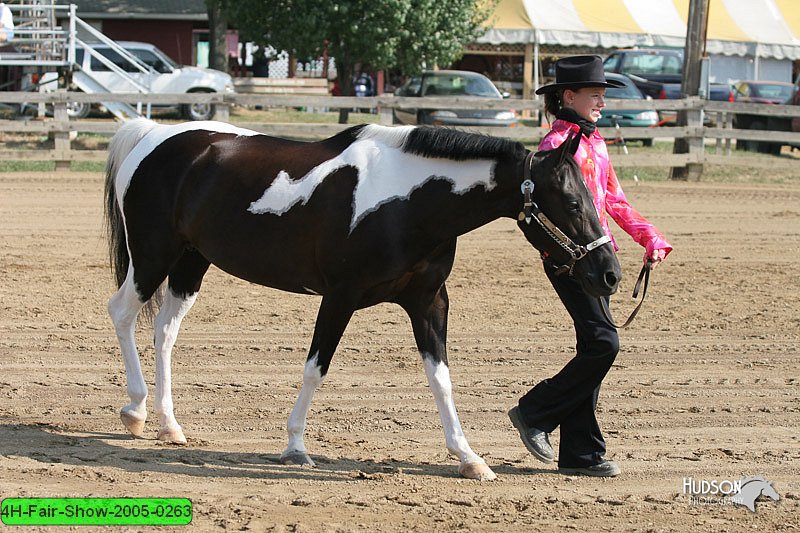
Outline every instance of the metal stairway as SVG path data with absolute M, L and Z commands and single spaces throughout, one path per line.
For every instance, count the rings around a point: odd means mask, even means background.
M 72 74 L 72 83 L 83 92 L 88 93 L 110 93 L 110 91 L 90 75 L 81 70 L 75 70 Z M 123 102 L 104 101 L 102 104 L 108 111 L 118 118 L 122 120 L 139 117 L 140 113 L 135 108 L 128 104 Z
M 16 66 L 45 72 L 43 79 L 57 80 L 56 70 L 70 72 L 72 84 L 83 92 L 99 94 L 112 92 L 88 72 L 82 70 L 76 60 L 76 49 L 82 48 L 84 54 L 88 54 L 102 63 L 130 88 L 130 92 L 151 93 L 150 88 L 142 84 L 129 74 L 128 69 L 146 74 L 154 73 L 153 69 L 128 52 L 118 44 L 78 17 L 75 4 L 57 5 L 52 1 L 34 0 L 22 5 L 6 4 L 11 9 L 15 22 L 15 36 L 10 44 L 14 51 L 0 51 L 0 66 Z M 123 120 L 140 116 L 140 111 L 124 102 L 103 101 L 102 105 L 118 118 Z M 97 43 L 115 52 L 126 62 L 123 68 L 110 60 L 94 48 Z M 89 35 L 93 42 L 87 42 L 77 37 L 79 29 L 85 35 Z M 39 86 L 42 91 L 54 90 L 51 83 Z M 68 24 L 67 30 L 58 24 L 59 18 L 67 20 Z

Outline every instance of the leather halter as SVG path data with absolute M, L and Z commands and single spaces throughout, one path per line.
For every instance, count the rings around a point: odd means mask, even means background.
M 534 183 L 532 177 L 532 165 L 534 153 L 530 152 L 526 157 L 524 163 L 523 175 L 524 179 L 521 185 L 521 190 L 524 199 L 523 208 L 518 217 L 519 221 L 525 220 L 528 225 L 533 220 L 562 248 L 569 254 L 570 258 L 565 264 L 557 267 L 556 275 L 567 273 L 571 276 L 576 263 L 594 249 L 604 244 L 611 243 L 611 238 L 606 234 L 586 245 L 578 245 L 552 222 L 541 210 L 533 199 Z

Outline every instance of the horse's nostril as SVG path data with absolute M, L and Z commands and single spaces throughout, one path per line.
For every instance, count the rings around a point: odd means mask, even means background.
M 605 282 L 608 287 L 616 287 L 619 281 L 619 280 L 617 276 L 614 272 L 608 271 L 610 272 L 606 272 L 604 278 Z

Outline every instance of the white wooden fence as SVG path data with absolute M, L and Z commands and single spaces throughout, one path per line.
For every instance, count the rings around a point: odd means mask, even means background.
M 120 124 L 114 121 L 69 120 L 66 113 L 67 102 L 87 102 L 116 101 L 136 104 L 140 102 L 162 105 L 209 103 L 216 105 L 218 120 L 228 121 L 230 106 L 259 106 L 263 108 L 299 108 L 314 109 L 363 108 L 377 109 L 380 124 L 392 125 L 394 108 L 434 109 L 443 107 L 443 99 L 383 96 L 364 98 L 297 95 L 264 95 L 207 93 L 173 94 L 90 94 L 79 92 L 34 93 L 28 92 L 2 92 L 0 102 L 14 105 L 44 103 L 53 107 L 53 118 L 44 120 L 20 119 L 0 121 L 0 132 L 52 134 L 55 140 L 53 148 L 48 150 L 16 150 L 0 149 L 0 160 L 55 160 L 58 168 L 69 168 L 69 161 L 104 161 L 107 155 L 104 150 L 78 150 L 71 147 L 71 139 L 77 132 L 113 135 Z M 653 109 L 659 111 L 688 111 L 689 125 L 646 128 L 621 128 L 622 137 L 639 139 L 664 138 L 685 138 L 689 145 L 689 154 L 667 154 L 660 152 L 613 155 L 616 167 L 635 166 L 672 167 L 708 164 L 765 167 L 797 165 L 797 159 L 792 157 L 745 157 L 733 155 L 730 144 L 732 139 L 780 142 L 800 146 L 800 133 L 783 131 L 741 130 L 731 128 L 733 115 L 738 113 L 800 119 L 800 106 L 785 106 L 708 101 L 697 98 L 679 100 L 607 100 L 607 109 Z M 350 126 L 337 124 L 236 123 L 241 126 L 272 135 L 310 140 L 328 137 Z M 542 103 L 536 100 L 491 100 L 476 98 L 456 97 L 445 100 L 447 109 L 490 109 L 540 112 Z M 471 127 L 467 129 L 515 139 L 533 146 L 547 133 L 545 128 L 520 126 L 513 128 Z M 613 128 L 600 130 L 607 139 L 612 139 L 618 134 Z M 708 153 L 704 147 L 711 139 L 716 140 L 713 153 Z M 711 116 L 713 126 L 703 125 L 703 114 Z

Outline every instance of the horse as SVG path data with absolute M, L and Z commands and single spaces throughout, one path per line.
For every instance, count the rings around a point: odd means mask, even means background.
M 763 495 L 768 497 L 775 501 L 780 500 L 780 496 L 769 481 L 762 476 L 748 476 L 739 481 L 741 488 L 737 494 L 730 496 L 730 501 L 734 504 L 745 506 L 752 512 L 756 511 L 755 503 L 759 496 Z
M 138 118 L 124 123 L 110 142 L 105 184 L 105 213 L 111 262 L 118 289 L 107 305 L 121 347 L 130 402 L 119 411 L 123 424 L 133 436 L 142 436 L 146 417 L 147 388 L 142 374 L 134 333 L 139 312 L 154 312 L 155 374 L 155 409 L 160 419 L 159 441 L 186 444 L 184 433 L 174 416 L 171 388 L 171 355 L 181 322 L 195 301 L 209 265 L 250 282 L 295 293 L 322 296 L 304 369 L 301 388 L 287 424 L 288 444 L 280 459 L 286 464 L 314 465 L 303 442 L 307 415 L 315 390 L 322 384 L 342 334 L 355 311 L 388 301 L 400 305 L 407 313 L 444 431 L 446 448 L 459 459 L 459 473 L 469 479 L 492 480 L 496 475 L 468 445 L 454 406 L 446 349 L 448 298 L 445 282 L 453 267 L 457 237 L 501 217 L 516 218 L 525 237 L 536 248 L 562 264 L 592 294 L 599 296 L 615 293 L 621 276 L 616 254 L 601 227 L 590 194 L 572 157 L 580 141 L 577 136 L 552 152 L 532 153 L 517 142 L 485 135 L 429 127 L 358 125 L 317 143 L 277 138 L 215 121 L 165 125 Z

